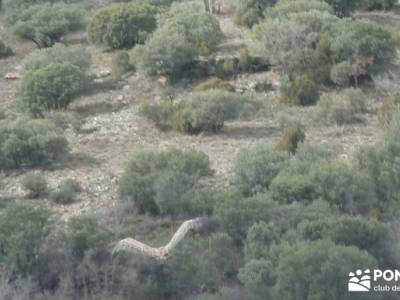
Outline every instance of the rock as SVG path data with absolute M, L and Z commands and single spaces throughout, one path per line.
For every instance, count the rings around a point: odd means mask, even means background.
M 9 72 L 11 73 L 7 73 L 4 78 L 8 80 L 17 80 L 22 78 L 21 74 L 14 72 Z
M 124 100 L 124 96 L 123 95 L 119 95 L 117 98 L 118 101 L 120 101 Z
M 111 75 L 111 70 L 109 69 L 103 69 L 99 70 L 96 74 L 96 77 L 99 78 L 103 78 Z

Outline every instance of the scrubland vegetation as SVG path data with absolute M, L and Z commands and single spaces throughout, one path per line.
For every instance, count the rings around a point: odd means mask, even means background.
M 399 269 L 400 149 L 400 65 L 398 56 L 400 19 L 400 5 L 394 0 L 255 0 L 220 1 L 149 0 L 143 1 L 1 0 L 0 20 L 0 300 L 122 299 L 253 300 L 261 299 L 306 300 L 400 299 L 399 293 L 348 293 L 347 288 L 349 273 L 361 269 Z M 207 225 L 187 234 L 163 260 L 131 251 L 113 252 L 116 243 L 127 236 L 156 248 L 168 242 L 183 221 L 202 217 Z

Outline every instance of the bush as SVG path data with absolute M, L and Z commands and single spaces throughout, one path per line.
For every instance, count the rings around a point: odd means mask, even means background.
M 186 66 L 194 61 L 196 54 L 196 49 L 182 34 L 168 29 L 161 28 L 154 33 L 148 40 L 145 45 L 140 45 L 134 48 L 130 54 L 131 56 L 131 62 L 138 71 L 151 76 L 160 75 L 171 77 L 172 79 L 179 78 L 182 74 Z
M 82 189 L 80 185 L 76 180 L 71 179 L 67 179 L 63 181 L 59 185 L 58 189 L 50 194 L 50 197 L 55 203 L 60 204 L 66 205 L 76 201 L 77 195 L 79 193 L 83 190 Z
M 168 101 L 162 101 L 158 103 L 146 103 L 140 106 L 139 113 L 155 124 L 158 129 L 162 130 L 168 130 L 172 128 L 171 120 L 172 116 L 176 109 L 175 105 Z
M 94 16 L 88 26 L 87 31 L 88 40 L 92 43 L 112 48 L 119 48 L 130 47 L 144 42 L 149 34 L 156 29 L 157 25 L 156 14 L 156 9 L 150 5 L 139 3 L 119 3 L 117 4 L 112 4 L 98 11 Z
M 340 86 L 344 87 L 349 85 L 350 84 L 350 80 L 353 73 L 353 68 L 351 64 L 347 61 L 345 61 L 338 64 L 334 65 L 330 72 L 330 78 L 332 82 Z
M 286 151 L 292 154 L 295 154 L 297 147 L 299 143 L 303 143 L 305 139 L 305 134 L 301 128 L 297 127 L 293 127 L 285 129 L 283 136 L 278 142 L 276 146 L 276 149 L 282 151 Z
M 391 123 L 393 119 L 394 115 L 395 112 L 399 110 L 400 106 L 400 93 L 396 93 L 386 98 L 385 98 L 378 112 L 378 119 L 381 126 L 389 126 Z
M 38 259 L 40 250 L 49 232 L 48 227 L 50 220 L 50 212 L 44 208 L 27 205 L 11 205 L 0 211 L 0 238 L 1 244 L 0 261 L 5 264 L 12 278 L 28 276 L 34 272 L 38 265 Z
M 61 3 L 52 4 L 48 3 L 32 5 L 26 9 L 19 12 L 16 23 L 14 25 L 14 33 L 21 38 L 29 40 L 35 43 L 39 48 L 52 46 L 56 42 L 58 42 L 63 35 L 80 27 L 83 14 L 80 6 L 76 5 Z
M 237 0 L 237 8 L 235 16 L 235 22 L 240 25 L 244 25 L 251 28 L 255 24 L 263 17 L 263 13 L 266 8 L 275 4 L 278 0 Z
M 235 92 L 235 88 L 229 83 L 217 77 L 213 77 L 201 83 L 194 87 L 193 91 L 195 92 L 199 92 L 209 90 L 221 90 L 229 92 Z
M 57 43 L 53 47 L 45 49 L 37 50 L 31 53 L 28 57 L 23 60 L 23 66 L 26 71 L 31 71 L 39 69 L 55 63 L 64 63 L 68 62 L 78 67 L 83 71 L 86 72 L 90 66 L 91 62 L 91 58 L 89 53 L 80 45 L 67 46 Z
M 353 89 L 348 89 L 338 94 L 331 93 L 329 94 L 323 94 L 320 101 L 318 103 L 317 108 L 315 113 L 317 119 L 328 124 L 333 123 L 340 125 L 352 123 L 360 121 L 359 116 L 362 113 L 366 111 L 366 95 L 363 94 L 361 90 Z
M 192 134 L 197 134 L 201 132 L 218 132 L 223 128 L 225 121 L 236 119 L 238 117 L 243 105 L 247 101 L 246 97 L 229 92 L 213 90 L 193 94 L 187 103 L 185 103 L 173 114 L 172 125 L 173 129 Z
M 385 9 L 385 10 L 390 9 L 398 2 L 395 0 L 364 0 L 366 1 L 362 1 L 361 6 L 364 9 L 368 10 Z
M 24 166 L 45 166 L 50 163 L 55 162 L 59 162 L 68 152 L 68 145 L 67 141 L 62 135 L 60 131 L 52 124 L 45 120 L 38 120 L 23 117 L 12 120 L 6 119 L 0 121 L 0 170 L 16 168 Z
M 301 76 L 296 78 L 289 88 L 289 89 L 282 99 L 286 103 L 292 105 L 300 105 L 304 106 L 313 105 L 317 103 L 319 99 L 319 93 L 317 85 L 313 82 L 306 76 Z
M 132 65 L 130 64 L 130 60 L 128 52 L 124 51 L 120 51 L 122 52 L 119 52 L 113 57 L 112 62 L 112 69 L 113 77 L 116 79 L 120 79 L 122 75 L 134 69 Z
M 106 247 L 109 242 L 111 237 L 111 233 L 105 229 L 100 226 L 95 218 L 87 216 L 80 216 L 71 218 L 69 222 L 68 227 L 66 234 L 66 241 L 72 252 L 73 256 L 79 260 L 83 258 L 88 251 L 95 252 L 100 250 Z
M 392 128 L 383 134 L 382 134 L 374 145 L 366 146 L 362 147 L 356 157 L 357 165 L 361 173 L 370 177 L 372 181 L 371 186 L 374 190 L 379 200 L 378 206 L 380 210 L 388 215 L 396 215 L 400 198 L 399 181 L 400 183 L 400 167 L 398 159 L 398 153 L 400 153 L 400 144 L 397 137 L 399 133 L 399 128 Z
M 261 145 L 251 149 L 242 150 L 239 155 L 234 167 L 235 177 L 235 184 L 242 193 L 247 196 L 262 192 L 268 191 L 270 185 L 273 179 L 278 175 L 281 170 L 287 166 L 289 155 L 283 152 L 275 150 L 268 146 Z
M 340 281 L 344 278 L 348 278 L 349 270 L 357 270 L 359 266 L 364 264 L 372 268 L 378 265 L 376 259 L 364 251 L 359 250 L 357 247 L 336 245 L 335 243 L 329 240 L 321 240 L 313 242 L 304 242 L 289 244 L 282 249 L 278 261 L 276 269 L 267 265 L 265 268 L 261 268 L 260 272 L 266 272 L 270 277 L 269 270 L 274 274 L 274 270 L 276 270 L 276 286 L 275 284 L 276 297 L 287 300 L 297 300 L 300 292 L 303 299 L 315 299 L 334 300 L 339 299 L 346 300 L 355 299 L 354 295 L 346 291 L 340 284 L 332 287 L 332 283 Z M 268 285 L 268 281 L 264 286 L 262 282 L 256 285 L 257 289 L 252 290 L 260 296 L 264 295 L 261 293 Z M 260 278 L 255 273 L 254 278 Z M 248 281 L 251 282 L 251 276 Z
M 5 58 L 9 56 L 13 55 L 13 52 L 11 48 L 7 46 L 1 41 L 0 42 L 0 59 L 3 58 Z
M 31 173 L 23 178 L 22 182 L 22 186 L 27 190 L 29 191 L 28 197 L 31 198 L 38 198 L 46 195 L 48 191 L 48 187 L 46 178 L 43 176 L 44 175 Z
M 152 151 L 140 152 L 134 155 L 128 163 L 120 182 L 120 193 L 123 198 L 133 202 L 141 213 L 149 212 L 156 214 L 173 215 L 173 216 L 185 214 L 185 194 L 190 191 L 201 178 L 212 174 L 209 164 L 208 158 L 204 153 L 191 150 L 184 151 L 175 149 L 156 152 Z
M 370 177 L 364 173 L 358 172 L 356 168 L 353 168 L 345 163 L 339 162 L 332 162 L 332 163 L 316 165 L 310 170 L 309 181 L 313 183 L 314 187 L 314 199 L 323 199 L 339 210 L 344 212 L 355 213 L 366 213 L 376 205 L 378 199 L 374 190 L 373 183 Z
M 390 62 L 395 56 L 396 43 L 390 31 L 374 22 L 365 20 L 357 20 L 350 22 L 345 20 L 336 24 L 333 28 L 333 32 L 331 32 L 331 49 L 336 64 L 344 62 L 349 62 L 352 66 L 352 75 L 357 87 L 360 76 L 369 76 L 383 71 L 385 64 Z
M 244 241 L 249 229 L 254 223 L 262 220 L 265 222 L 269 222 L 271 218 L 271 211 L 278 206 L 274 201 L 272 201 L 268 194 L 262 194 L 249 198 L 244 198 L 241 194 L 234 190 L 231 190 L 216 196 L 216 205 L 214 215 L 215 219 L 225 232 L 227 232 L 236 243 L 240 243 Z
M 71 101 L 83 91 L 89 82 L 89 78 L 79 67 L 75 66 L 68 62 L 62 63 L 54 63 L 40 69 L 28 72 L 24 77 L 19 88 L 19 97 L 25 107 L 34 114 L 40 114 L 44 111 L 56 109 L 65 109 Z
M 263 258 L 267 259 L 270 257 L 270 253 L 271 247 L 275 245 L 279 242 L 280 238 L 280 234 L 279 230 L 276 226 L 271 223 L 268 224 L 262 221 L 255 223 L 250 227 L 246 237 L 245 246 L 245 257 L 247 261 L 254 259 L 259 259 Z
M 196 50 L 197 55 L 201 55 L 205 56 L 209 55 L 216 50 L 218 44 L 223 36 L 218 20 L 214 16 L 193 8 L 189 9 L 180 9 L 180 6 L 184 7 L 188 5 L 184 3 L 174 5 L 169 12 L 166 19 L 162 23 L 162 28 L 171 32 L 175 32 L 184 35 L 187 41 L 193 45 Z

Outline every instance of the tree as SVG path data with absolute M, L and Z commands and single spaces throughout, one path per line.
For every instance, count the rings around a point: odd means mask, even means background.
M 140 3 L 127 3 L 113 4 L 102 9 L 97 12 L 92 19 L 87 28 L 87 33 L 89 41 L 92 43 L 112 48 L 119 48 L 130 47 L 144 42 L 149 34 L 156 29 L 157 25 L 156 14 L 156 9 L 149 5 Z
M 33 273 L 37 266 L 39 253 L 49 232 L 50 212 L 46 209 L 39 207 L 35 207 L 28 205 L 11 205 L 0 211 L 0 239 L 1 243 L 0 250 L 0 261 L 6 265 L 8 271 L 14 276 L 27 276 Z
M 41 4 L 29 6 L 26 10 L 22 10 L 18 16 L 14 25 L 14 33 L 21 38 L 29 40 L 35 43 L 39 48 L 52 46 L 54 43 L 58 42 L 63 35 L 78 28 L 81 26 L 82 14 L 82 10 L 80 6 L 61 3 L 51 4 L 46 2 L 45 4 Z
M 61 109 L 65 109 L 71 101 L 85 89 L 90 81 L 88 76 L 78 67 L 68 62 L 61 63 L 54 63 L 39 69 L 28 72 L 23 79 L 19 88 L 19 97 L 24 106 L 31 112 L 34 114 L 40 114 L 44 111 Z

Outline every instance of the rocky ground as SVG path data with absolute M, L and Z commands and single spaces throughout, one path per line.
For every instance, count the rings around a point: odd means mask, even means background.
M 144 102 L 158 99 L 162 93 L 162 86 L 155 80 L 132 74 L 123 79 L 116 88 L 111 89 L 103 88 L 77 99 L 71 107 L 80 112 L 83 121 L 81 129 L 76 131 L 69 127 L 65 132 L 71 148 L 71 158 L 60 167 L 50 170 L 26 170 L 6 176 L 2 175 L 2 186 L 0 192 L 0 198 L 18 198 L 22 201 L 34 201 L 24 199 L 25 193 L 20 184 L 21 178 L 28 172 L 43 172 L 47 176 L 51 187 L 56 187 L 61 180 L 72 177 L 80 182 L 84 191 L 80 196 L 80 201 L 68 206 L 53 205 L 65 218 L 81 213 L 113 209 L 119 201 L 117 188 L 119 179 L 125 163 L 132 153 L 145 149 L 161 149 L 170 147 L 185 148 L 194 148 L 205 152 L 210 158 L 211 163 L 216 172 L 213 182 L 218 186 L 227 186 L 231 180 L 233 164 L 240 150 L 261 143 L 275 143 L 284 130 L 281 124 L 293 119 L 305 126 L 308 143 L 334 143 L 342 146 L 341 156 L 349 156 L 361 145 L 371 142 L 377 130 L 377 121 L 374 112 L 380 100 L 379 96 L 371 95 L 370 106 L 371 113 L 364 116 L 364 122 L 352 126 L 336 127 L 326 127 L 313 123 L 310 117 L 314 108 L 291 108 L 279 106 L 273 99 L 277 91 L 255 92 L 254 87 L 259 83 L 271 82 L 272 86 L 279 84 L 279 74 L 273 71 L 243 75 L 230 81 L 238 88 L 252 94 L 266 106 L 257 113 L 250 112 L 241 120 L 227 124 L 223 131 L 217 135 L 209 134 L 190 136 L 172 132 L 161 132 L 138 114 L 138 106 Z M 20 59 L 34 48 L 28 43 L 19 43 L 16 49 L 17 56 L 0 61 L 0 106 L 15 108 L 16 102 L 16 91 L 18 80 L 6 80 L 4 77 L 8 72 L 21 72 Z M 250 43 L 248 32 L 235 26 L 228 16 L 221 16 L 221 25 L 226 37 L 221 43 L 219 55 L 232 55 L 238 52 L 242 46 Z M 110 67 L 109 54 L 101 52 L 91 46 L 87 46 L 92 53 L 94 60 L 93 71 L 98 74 L 107 74 Z M 177 90 L 183 93 L 186 86 L 178 86 Z M 46 199 L 33 200 L 42 201 L 50 205 L 50 201 Z M 0 27 L 1 33 L 7 35 L 4 27 Z

